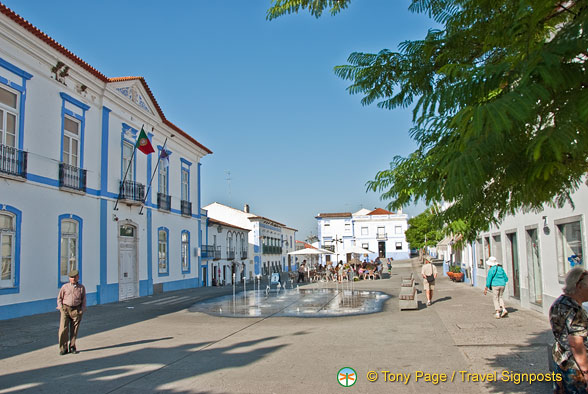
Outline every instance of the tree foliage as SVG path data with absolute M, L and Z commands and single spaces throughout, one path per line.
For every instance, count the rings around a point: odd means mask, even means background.
M 443 231 L 442 229 L 443 223 L 439 221 L 430 208 L 420 214 L 408 220 L 409 227 L 405 232 L 406 239 L 412 248 L 422 249 L 426 246 L 435 246 L 443 239 Z
M 409 131 L 418 144 L 416 151 L 406 157 L 394 157 L 389 168 L 379 172 L 367 185 L 368 190 L 381 192 L 381 198 L 390 201 L 388 208 L 394 209 L 422 199 L 428 204 L 446 201 L 451 205 L 441 213 L 445 222 L 464 227 L 465 236 L 471 239 L 475 234 L 520 209 L 527 210 L 541 209 L 544 205 L 561 206 L 571 201 L 570 194 L 579 187 L 588 169 L 588 98 L 586 61 L 588 57 L 588 2 L 577 0 L 413 0 L 409 11 L 427 14 L 444 28 L 428 31 L 424 39 L 403 42 L 396 53 L 386 49 L 375 54 L 355 52 L 348 57 L 348 64 L 334 67 L 336 75 L 351 82 L 349 93 L 363 95 L 362 105 L 376 104 L 385 109 L 413 106 L 413 128 Z M 330 1 L 276 0 L 268 13 L 269 19 L 306 8 L 318 18 L 326 7 L 335 13 L 348 6 L 349 1 Z

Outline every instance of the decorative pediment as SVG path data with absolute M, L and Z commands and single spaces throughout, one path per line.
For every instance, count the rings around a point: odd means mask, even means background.
M 133 103 L 144 111 L 150 114 L 154 114 L 153 106 L 149 97 L 147 93 L 139 80 L 135 80 L 130 83 L 115 85 L 115 90 L 123 96 L 128 100 Z

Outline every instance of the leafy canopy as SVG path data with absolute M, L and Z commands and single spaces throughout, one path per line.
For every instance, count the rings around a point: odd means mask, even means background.
M 409 8 L 411 12 L 427 14 L 444 28 L 428 31 L 423 40 L 402 42 L 397 52 L 385 49 L 376 54 L 355 52 L 348 57 L 348 64 L 334 67 L 336 75 L 351 82 L 349 93 L 363 95 L 362 105 L 376 104 L 385 109 L 413 106 L 413 127 L 409 132 L 419 146 L 409 157 L 394 157 L 389 168 L 378 172 L 373 180 L 367 182 L 368 190 L 381 192 L 381 198 L 390 201 L 387 208 L 394 209 L 423 199 L 428 205 L 445 201 L 451 204 L 441 214 L 446 223 L 462 221 L 463 230 L 470 240 L 479 231 L 520 209 L 526 210 L 541 209 L 544 204 L 559 206 L 571 201 L 571 193 L 577 189 L 588 169 L 588 98 L 586 61 L 588 57 L 588 2 L 577 0 L 413 0 Z M 275 0 L 267 15 L 268 19 L 305 9 L 318 18 L 327 7 L 333 15 L 346 8 L 351 0 Z
M 436 215 L 433 214 L 431 209 L 428 209 L 420 214 L 408 220 L 409 227 L 405 232 L 406 239 L 412 248 L 422 249 L 426 246 L 434 246 L 443 239 L 442 223 L 438 222 Z

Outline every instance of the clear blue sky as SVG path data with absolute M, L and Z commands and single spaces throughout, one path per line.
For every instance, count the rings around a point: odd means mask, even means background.
M 141 76 L 145 78 L 167 118 L 215 152 L 202 160 L 202 205 L 216 201 L 239 208 L 248 203 L 254 213 L 271 218 L 299 230 L 297 239 L 305 239 L 309 232 L 316 233 L 316 215 L 320 212 L 356 211 L 361 208 L 385 207 L 378 194 L 365 192 L 365 183 L 388 165 L 395 155 L 407 155 L 417 147 L 408 135 L 412 114 L 410 109 L 392 111 L 362 106 L 358 95 L 350 96 L 345 89 L 350 83 L 334 76 L 333 66 L 345 63 L 352 51 L 375 52 L 385 48 L 396 50 L 401 41 L 423 38 L 432 23 L 426 16 L 408 12 L 409 0 L 355 0 L 346 11 L 334 17 L 327 14 L 317 20 L 306 12 L 282 17 L 270 22 L 265 19 L 270 0 L 222 0 L 144 1 L 116 0 L 88 1 L 4 0 L 5 4 L 108 77 Z M 414 215 L 422 211 L 423 206 L 405 208 L 405 212 Z

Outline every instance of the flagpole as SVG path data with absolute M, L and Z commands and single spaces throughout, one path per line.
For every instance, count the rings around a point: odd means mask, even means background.
M 118 210 L 117 207 L 120 197 L 121 194 L 123 189 L 124 183 L 128 174 L 130 167 L 133 163 L 133 159 L 135 155 L 135 153 L 137 149 L 137 144 L 135 141 L 134 147 L 131 158 L 128 165 L 126 170 L 122 181 L 119 187 L 119 194 L 115 203 L 114 210 Z M 144 126 L 144 124 L 143 123 L 141 130 L 143 130 Z
M 145 199 L 146 199 L 151 187 L 152 183 L 153 180 L 158 167 L 161 160 L 161 155 L 162 153 L 165 149 L 167 141 L 168 138 L 166 137 L 160 153 L 158 155 L 158 160 L 155 167 L 150 181 L 145 194 Z M 144 214 L 142 213 L 144 205 L 142 205 L 138 215 L 140 215 Z

